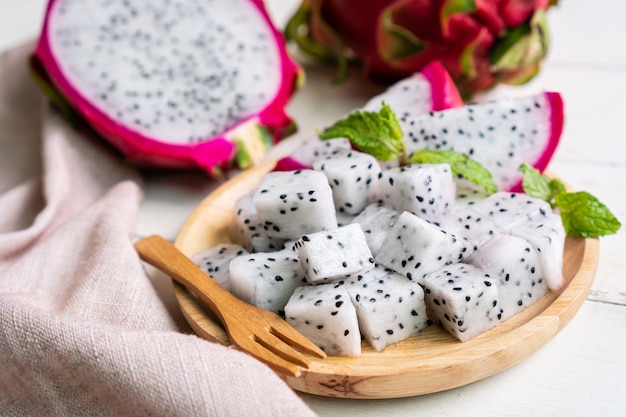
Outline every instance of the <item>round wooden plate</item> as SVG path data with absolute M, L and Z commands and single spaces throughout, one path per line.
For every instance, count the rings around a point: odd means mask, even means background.
M 560 290 L 549 294 L 522 312 L 470 341 L 461 343 L 435 325 L 417 335 L 397 344 L 388 347 L 382 352 L 377 352 L 364 341 L 361 356 L 357 358 L 329 357 L 323 360 L 311 357 L 311 367 L 298 378 L 286 377 L 286 382 L 295 390 L 325 396 L 368 399 L 406 397 L 436 392 L 464 385 L 493 375 L 523 360 L 550 340 L 571 320 L 582 304 L 592 285 L 598 258 L 598 239 L 577 239 L 568 237 L 565 244 L 564 263 L 565 284 Z M 188 218 L 174 244 L 188 257 L 215 244 L 232 241 L 229 236 L 236 199 L 257 187 L 263 176 L 273 168 L 273 163 L 268 163 L 246 171 L 225 183 L 207 197 Z M 192 328 L 200 337 L 228 345 L 228 338 L 221 325 L 212 314 L 181 286 L 175 285 L 175 291 L 181 310 Z

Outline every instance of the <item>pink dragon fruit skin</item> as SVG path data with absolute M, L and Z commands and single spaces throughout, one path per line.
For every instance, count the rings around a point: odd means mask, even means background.
M 360 62 L 368 79 L 378 84 L 391 84 L 419 70 L 432 61 L 440 61 L 447 69 L 466 98 L 475 92 L 489 88 L 500 82 L 512 84 L 523 83 L 536 74 L 548 48 L 547 26 L 543 16 L 551 3 L 547 0 L 480 0 L 468 1 L 446 0 L 383 0 L 364 2 L 341 0 L 308 0 L 303 2 L 288 24 L 286 30 L 287 38 L 295 41 L 303 51 L 327 61 L 336 60 L 340 65 L 340 78 L 345 75 L 347 61 Z
M 248 0 L 250 7 L 255 8 L 259 19 L 265 22 L 269 31 L 273 36 L 279 60 L 279 68 L 275 69 L 282 74 L 282 81 L 273 95 L 256 113 L 238 120 L 219 135 L 190 143 L 170 143 L 140 133 L 128 126 L 108 116 L 71 83 L 62 68 L 50 42 L 50 19 L 56 7 L 62 7 L 63 0 L 49 0 L 41 34 L 36 47 L 34 58 L 45 72 L 45 77 L 51 81 L 53 89 L 66 101 L 91 128 L 123 153 L 131 162 L 141 165 L 180 169 L 201 169 L 211 173 L 216 173 L 232 164 L 239 151 L 249 152 L 243 158 L 242 165 L 248 165 L 262 157 L 270 143 L 279 140 L 290 132 L 295 125 L 284 109 L 293 94 L 303 82 L 303 70 L 287 53 L 282 35 L 274 26 L 261 0 Z M 238 148 L 242 140 L 244 149 Z

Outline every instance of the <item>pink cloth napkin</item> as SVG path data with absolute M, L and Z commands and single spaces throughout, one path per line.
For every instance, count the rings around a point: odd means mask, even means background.
M 4 416 L 50 416 L 54 415 L 125 416 L 157 415 L 162 416 L 311 416 L 315 415 L 292 390 L 267 367 L 245 354 L 180 332 L 159 293 L 147 275 L 132 246 L 137 215 L 142 193 L 139 175 L 101 141 L 74 130 L 51 109 L 30 78 L 26 62 L 33 45 L 26 45 L 0 56 L 0 414 Z

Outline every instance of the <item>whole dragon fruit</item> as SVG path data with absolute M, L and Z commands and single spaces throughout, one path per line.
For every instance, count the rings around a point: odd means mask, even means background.
M 323 60 L 339 62 L 340 71 L 338 78 L 345 76 L 348 61 L 355 60 L 362 62 L 368 79 L 378 83 L 389 84 L 412 74 L 434 60 L 441 62 L 449 72 L 465 97 L 499 83 L 519 84 L 531 79 L 539 70 L 540 63 L 547 53 L 549 40 L 547 30 L 546 11 L 554 1 L 542 0 L 379 0 L 367 2 L 342 0 L 304 0 L 287 25 L 285 32 L 288 39 L 295 41 L 302 50 Z
M 283 37 L 274 27 L 261 0 L 179 0 L 175 2 L 150 0 L 50 0 L 32 64 L 36 77 L 57 102 L 63 104 L 135 163 L 174 168 L 200 168 L 213 173 L 236 162 L 245 167 L 262 157 L 270 144 L 287 134 L 294 125 L 283 109 L 301 80 L 302 69 L 287 55 Z

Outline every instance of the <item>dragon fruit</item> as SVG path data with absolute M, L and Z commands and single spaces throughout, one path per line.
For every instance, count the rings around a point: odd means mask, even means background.
M 519 168 L 524 161 L 542 171 L 546 168 L 559 142 L 563 125 L 563 102 L 559 93 L 547 92 L 526 97 L 511 99 L 501 99 L 489 102 L 469 105 L 416 117 L 411 120 L 411 127 L 403 132 L 407 151 L 411 155 L 419 149 L 448 149 L 465 154 L 479 162 L 490 171 L 496 184 L 500 190 L 519 190 L 522 177 Z
M 175 168 L 200 168 L 215 174 L 235 161 L 244 166 L 261 159 L 271 143 L 287 134 L 294 125 L 283 109 L 301 80 L 301 69 L 287 54 L 283 38 L 273 25 L 261 0 L 232 0 L 158 2 L 151 0 L 140 2 L 113 2 L 102 0 L 50 0 L 34 58 L 35 67 L 41 78 L 93 129 L 135 163 Z
M 199 268 L 226 289 L 231 292 L 229 266 L 231 260 L 241 255 L 247 254 L 245 248 L 237 244 L 223 244 L 203 250 L 197 253 L 190 258 Z
M 423 68 L 421 72 L 413 74 L 397 83 L 371 99 L 363 106 L 362 110 L 369 111 L 378 111 L 382 102 L 386 102 L 397 114 L 400 123 L 403 129 L 407 128 L 412 118 L 433 111 L 437 111 L 462 106 L 463 102 L 453 82 L 444 68 L 436 61 Z M 351 149 L 350 140 L 342 138 L 321 141 L 315 133 L 305 134 L 299 132 L 293 141 L 300 141 L 298 146 L 286 157 L 279 160 L 275 169 L 282 171 L 311 168 L 315 160 L 327 156 L 336 149 Z
M 361 355 L 361 338 L 355 306 L 351 302 L 350 297 L 346 289 L 339 285 L 330 283 L 326 284 L 297 287 L 285 306 L 285 320 L 329 355 L 355 357 Z
M 374 260 L 360 225 L 355 223 L 330 231 L 325 231 L 304 235 L 294 244 L 293 248 L 298 254 L 302 268 L 305 272 L 306 278 L 309 283 L 316 284 L 358 272 L 374 268 Z
M 412 164 L 383 171 L 379 183 L 382 202 L 388 204 L 398 212 L 407 211 L 432 222 L 440 222 L 452 213 L 456 193 L 456 188 L 452 175 L 450 164 Z
M 509 234 L 500 234 L 483 245 L 469 257 L 468 262 L 498 281 L 499 305 L 502 310 L 501 320 L 506 320 L 529 306 L 548 293 L 548 288 L 544 279 L 538 255 L 534 248 L 524 239 Z
M 280 314 L 284 313 L 283 309 L 295 289 L 305 283 L 305 278 L 299 263 L 298 258 L 291 249 L 284 249 L 279 251 L 242 255 L 238 256 L 231 260 L 229 265 L 231 292 L 240 299 L 261 308 Z
M 427 221 L 405 210 L 400 215 L 384 241 L 382 246 L 375 258 L 376 262 L 388 268 L 400 273 L 423 285 L 424 276 L 447 265 L 458 262 L 462 259 L 462 255 L 467 249 L 462 240 Z
M 369 154 L 353 150 L 337 149 L 327 156 L 314 161 L 314 169 L 323 172 L 328 179 L 332 191 L 336 210 L 342 213 L 358 214 L 370 203 L 376 200 L 378 193 L 378 182 L 381 169 L 377 160 Z
M 356 280 L 347 279 L 352 285 L 345 285 L 356 309 L 357 317 L 360 330 L 365 340 L 379 352 L 388 346 L 403 340 L 418 333 L 428 326 L 429 320 L 427 315 L 423 289 L 418 283 L 409 280 L 404 276 L 382 267 L 378 266 L 360 274 Z
M 357 216 L 351 222 L 360 224 L 365 236 L 366 241 L 372 254 L 376 257 L 388 233 L 396 222 L 400 214 L 399 212 L 382 203 L 374 203 L 369 205 Z
M 298 240 L 302 235 L 327 230 L 333 230 L 337 228 L 336 212 L 333 200 L 332 192 L 327 179 L 323 173 L 312 170 L 288 171 L 270 172 L 263 179 L 253 196 L 253 203 L 264 228 L 269 236 L 291 240 Z
M 250 252 L 270 252 L 279 250 L 283 248 L 286 241 L 283 239 L 269 236 L 263 226 L 253 202 L 253 194 L 249 193 L 238 199 L 235 204 L 234 235 L 234 240 L 243 246 Z
M 496 280 L 476 267 L 468 264 L 456 263 L 433 272 L 427 275 L 424 280 L 424 291 L 429 313 L 432 321 L 436 323 L 462 342 L 466 341 L 492 328 L 501 322 L 502 314 L 502 309 L 499 305 L 499 295 Z
M 288 39 L 295 41 L 301 50 L 325 62 L 339 62 L 339 79 L 345 78 L 348 61 L 362 62 L 367 79 L 377 83 L 389 84 L 417 72 L 433 61 L 440 61 L 450 73 L 463 95 L 468 97 L 475 92 L 489 88 L 497 83 L 520 84 L 529 80 L 539 71 L 540 63 L 547 53 L 549 43 L 546 16 L 550 2 L 546 0 L 445 1 L 385 0 L 364 3 L 359 1 L 333 0 L 305 0 L 287 23 L 285 32 Z

